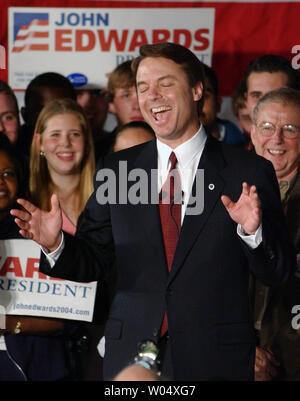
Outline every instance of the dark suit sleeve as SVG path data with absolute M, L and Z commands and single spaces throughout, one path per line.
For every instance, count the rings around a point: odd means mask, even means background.
M 114 260 L 114 247 L 111 224 L 110 213 L 110 208 L 108 204 L 99 204 L 97 200 L 97 190 L 102 182 L 95 179 L 94 182 L 95 189 L 79 219 L 77 231 L 74 237 L 64 232 L 65 240 L 65 248 L 52 269 L 43 253 L 41 254 L 40 269 L 43 273 L 53 276 L 74 281 L 85 282 L 96 281 L 105 279 Z M 102 168 L 103 164 L 100 161 L 96 171 Z
M 287 229 L 281 203 L 279 189 L 277 179 L 272 164 L 266 160 L 260 159 L 256 173 L 255 182 L 261 202 L 262 212 L 262 233 L 263 239 L 261 244 L 255 250 L 251 249 L 241 240 L 243 249 L 248 259 L 251 272 L 261 281 L 268 286 L 281 284 L 287 280 L 294 271 L 296 264 L 296 252 L 290 240 Z

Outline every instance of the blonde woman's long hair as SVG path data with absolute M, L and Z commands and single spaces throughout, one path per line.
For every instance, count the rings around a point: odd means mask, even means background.
M 40 113 L 35 126 L 34 134 L 31 146 L 30 161 L 30 174 L 29 185 L 31 201 L 37 206 L 43 210 L 50 210 L 50 206 L 51 190 L 50 192 L 51 179 L 47 164 L 47 161 L 40 151 L 40 142 L 37 138 L 38 133 L 42 136 L 47 126 L 49 119 L 57 115 L 69 114 L 73 114 L 78 117 L 84 137 L 85 148 L 84 155 L 81 166 L 80 182 L 78 188 L 78 216 L 84 207 L 93 190 L 93 176 L 95 168 L 94 149 L 92 135 L 88 121 L 81 106 L 71 99 L 66 98 L 64 99 L 56 99 L 46 104 Z

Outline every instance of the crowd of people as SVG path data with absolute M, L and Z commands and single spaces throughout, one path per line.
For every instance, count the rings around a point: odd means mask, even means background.
M 38 317 L 6 315 L 6 329 L 0 329 L 0 380 L 111 380 L 121 372 L 134 360 L 138 343 L 147 338 L 156 342 L 161 350 L 161 376 L 171 380 L 300 380 L 300 331 L 292 327 L 292 307 L 300 303 L 300 267 L 296 256 L 300 254 L 300 83 L 298 71 L 292 68 L 290 61 L 278 55 L 265 55 L 251 62 L 232 96 L 232 111 L 236 118 L 235 122 L 219 117 L 222 99 L 218 90 L 218 79 L 213 69 L 199 61 L 193 53 L 178 44 L 141 45 L 139 57 L 118 66 L 109 76 L 106 89 L 76 89 L 66 77 L 54 72 L 46 72 L 34 78 L 27 87 L 21 112 L 14 93 L 5 81 L 0 83 L 0 240 L 23 238 L 37 242 L 41 247 L 40 271 L 48 275 L 75 281 L 98 281 L 93 322 Z M 154 205 L 148 197 L 139 204 L 98 203 L 97 191 L 105 183 L 94 174 L 107 168 L 114 172 L 118 189 L 122 178 L 118 165 L 125 160 L 129 173 L 142 168 L 150 178 L 152 169 L 157 171 L 158 202 Z M 180 181 L 180 200 L 171 200 L 165 209 L 161 206 L 164 183 Z M 194 216 L 189 200 L 195 195 L 204 199 L 202 212 Z M 109 112 L 115 117 L 116 127 L 109 133 L 103 127 Z M 199 195 L 197 172 L 204 171 L 204 182 Z M 134 368 L 128 380 L 133 380 L 140 368 Z

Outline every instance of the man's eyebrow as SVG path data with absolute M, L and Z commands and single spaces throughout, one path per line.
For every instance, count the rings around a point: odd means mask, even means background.
M 254 90 L 249 92 L 250 95 L 256 94 L 260 94 L 263 92 L 258 90 Z
M 160 79 L 159 77 L 159 81 L 166 79 L 177 79 L 177 77 L 171 74 L 169 74 L 164 76 L 163 75 Z
M 166 74 L 168 75 L 165 75 L 159 78 L 158 79 L 159 82 L 166 79 L 173 79 L 177 80 L 177 77 L 176 76 L 171 74 Z M 137 81 L 137 86 L 141 85 L 142 84 L 146 84 L 147 86 L 147 82 L 145 81 L 139 81 L 138 83 Z
M 135 86 L 123 86 L 121 87 L 116 87 L 115 90 L 124 91 L 128 91 L 133 87 Z

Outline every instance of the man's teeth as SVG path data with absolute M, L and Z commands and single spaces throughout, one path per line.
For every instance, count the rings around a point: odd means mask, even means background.
M 283 154 L 284 152 L 285 151 L 279 150 L 273 150 L 269 149 L 269 153 L 276 155 Z
M 152 108 L 152 113 L 156 114 L 161 112 L 171 110 L 171 108 L 170 107 L 162 106 L 160 107 Z

